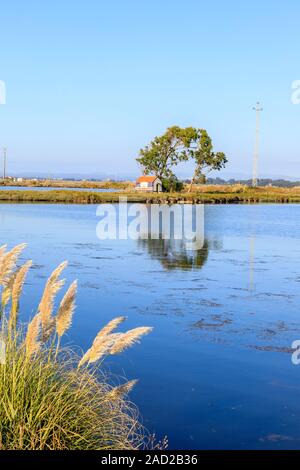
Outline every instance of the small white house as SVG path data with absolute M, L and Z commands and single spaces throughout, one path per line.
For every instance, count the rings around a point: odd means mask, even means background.
M 145 176 L 142 176 L 137 179 L 135 189 L 139 191 L 158 192 L 162 192 L 162 182 L 158 177 L 154 176 L 149 176 L 143 175 Z

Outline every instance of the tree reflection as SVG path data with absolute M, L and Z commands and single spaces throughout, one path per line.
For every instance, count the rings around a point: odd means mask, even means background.
M 201 269 L 207 261 L 210 244 L 208 240 L 205 240 L 202 248 L 198 250 L 187 250 L 185 240 L 164 239 L 162 238 L 157 239 L 149 238 L 140 238 L 138 241 L 138 246 L 148 252 L 152 258 L 159 260 L 164 268 L 168 270 L 179 269 L 185 270 L 194 269 Z

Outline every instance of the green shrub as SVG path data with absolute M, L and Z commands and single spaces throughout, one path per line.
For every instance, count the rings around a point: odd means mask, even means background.
M 178 192 L 182 191 L 183 187 L 184 186 L 182 182 L 175 177 L 172 177 L 168 179 L 163 179 L 162 183 L 163 185 L 163 190 L 167 192 Z

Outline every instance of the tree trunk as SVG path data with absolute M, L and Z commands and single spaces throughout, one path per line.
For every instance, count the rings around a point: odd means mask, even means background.
M 192 190 L 192 187 L 194 183 L 196 176 L 197 169 L 196 169 L 191 179 L 191 181 L 188 191 L 189 194 Z
M 196 178 L 202 176 L 202 173 L 203 167 L 198 164 L 196 167 L 193 175 L 191 181 L 188 191 L 189 194 L 192 190 L 192 188 Z

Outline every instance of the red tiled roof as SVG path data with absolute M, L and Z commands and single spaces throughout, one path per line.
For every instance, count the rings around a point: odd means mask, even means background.
M 145 182 L 152 183 L 157 179 L 157 176 L 144 176 L 146 175 L 142 176 L 137 179 L 137 183 Z

